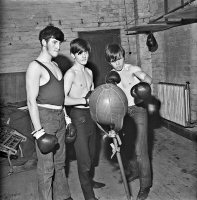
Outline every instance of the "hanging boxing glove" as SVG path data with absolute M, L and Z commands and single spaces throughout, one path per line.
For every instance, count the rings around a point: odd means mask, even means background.
M 77 135 L 77 131 L 75 127 L 70 118 L 70 116 L 69 118 L 66 114 L 65 118 L 66 124 L 66 129 L 65 142 L 68 143 L 74 142 L 74 139 L 75 141 Z
M 40 130 L 32 132 L 33 137 L 37 138 L 36 139 L 37 144 L 39 149 L 42 154 L 47 154 L 54 151 L 57 144 L 58 144 L 58 140 L 56 136 L 49 134 L 45 133 L 45 131 L 42 127 Z
M 149 33 L 147 39 L 146 44 L 150 52 L 155 52 L 158 48 L 158 44 L 153 34 L 154 33 Z
M 117 72 L 113 70 L 109 72 L 106 77 L 106 83 L 111 83 L 116 85 L 116 84 L 120 83 L 121 79 L 119 74 L 117 73 L 119 72 Z

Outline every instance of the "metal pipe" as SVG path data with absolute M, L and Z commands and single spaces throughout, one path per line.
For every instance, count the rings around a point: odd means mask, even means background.
M 190 0 L 186 2 L 182 5 L 174 9 L 173 9 L 167 13 L 166 13 L 163 15 L 162 15 L 159 17 L 153 20 L 150 20 L 149 24 L 150 23 L 151 23 L 163 18 L 166 14 L 169 14 L 184 7 L 189 4 L 190 4 L 194 1 L 196 0 Z
M 139 36 L 137 33 L 136 38 L 136 46 L 137 60 L 137 65 L 140 66 L 141 66 L 141 60 L 140 47 L 140 43 Z M 138 7 L 137 0 L 133 0 L 134 6 L 134 12 L 135 26 L 139 25 L 138 24 L 138 17 L 139 19 L 138 12 Z

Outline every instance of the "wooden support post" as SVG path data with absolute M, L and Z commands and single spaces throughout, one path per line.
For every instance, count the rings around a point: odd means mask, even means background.
M 132 200 L 132 193 L 129 189 L 125 174 L 124 169 L 122 162 L 121 156 L 119 151 L 116 151 L 116 154 L 118 162 L 120 168 L 121 174 L 123 181 L 124 186 L 127 198 L 127 200 Z M 114 137 L 113 140 L 113 142 L 116 148 L 118 146 L 116 137 Z

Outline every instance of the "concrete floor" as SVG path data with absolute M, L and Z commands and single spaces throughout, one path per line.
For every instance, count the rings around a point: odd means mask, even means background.
M 153 181 L 153 187 L 152 187 L 147 200 L 197 200 L 197 195 L 196 191 L 197 185 L 197 154 L 196 143 L 174 133 L 163 127 L 154 130 L 154 142 L 152 155 Z M 0 200 L 37 200 L 37 189 L 36 166 L 29 162 L 24 166 L 14 168 L 14 173 L 8 176 L 8 166 L 1 165 L 1 174 L 0 185 L 1 191 Z M 99 164 L 96 170 L 95 180 L 106 183 L 104 188 L 94 190 L 98 200 L 128 200 L 126 196 L 124 187 L 121 181 L 121 176 L 118 164 L 116 163 L 113 164 L 105 157 L 103 152 L 101 152 Z M 83 200 L 83 197 L 78 178 L 76 161 L 75 160 L 70 163 L 69 183 L 72 196 L 74 200 Z M 135 200 L 139 189 L 139 180 L 136 180 L 128 185 L 132 192 L 133 196 L 132 200 Z

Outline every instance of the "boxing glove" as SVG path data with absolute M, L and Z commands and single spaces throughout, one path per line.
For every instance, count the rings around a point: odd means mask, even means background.
M 141 98 L 140 100 L 136 93 L 136 85 L 134 85 L 131 89 L 130 91 L 131 95 L 134 99 L 134 101 L 135 105 L 139 105 L 143 104 L 143 100 Z
M 150 100 L 151 96 L 151 88 L 149 84 L 145 82 L 141 82 L 137 84 L 132 87 L 130 91 L 131 96 L 135 98 L 133 99 L 137 102 L 148 102 Z
M 37 144 L 39 149 L 42 154 L 47 154 L 54 151 L 55 150 L 55 146 L 58 144 L 58 140 L 56 136 L 45 133 L 44 129 L 42 127 L 40 130 L 36 131 L 35 130 L 32 134 L 34 138 L 35 136 Z
M 106 83 L 111 83 L 116 85 L 116 84 L 120 83 L 121 79 L 119 74 L 115 71 L 111 71 L 107 74 L 106 79 Z
M 153 96 L 150 96 L 152 97 L 148 100 L 150 101 L 147 101 L 147 108 L 148 114 L 154 116 L 152 115 L 156 116 L 159 116 L 160 105 L 160 101 Z
M 146 44 L 150 52 L 155 52 L 158 48 L 158 44 L 153 34 L 151 33 L 149 33 L 147 39 Z
M 67 116 L 65 116 L 66 123 L 67 125 L 66 124 L 66 129 L 65 142 L 68 143 L 74 142 L 74 141 L 76 138 L 77 134 L 77 130 L 71 121 L 71 119 Z
M 70 143 L 75 141 L 73 140 L 75 140 L 77 135 L 77 131 L 75 127 L 71 122 L 69 125 L 68 123 L 66 130 L 66 134 L 65 139 L 66 143 Z
M 85 106 L 87 107 L 89 104 L 89 98 L 92 92 L 91 89 L 86 95 L 84 98 L 85 98 L 86 102 Z

